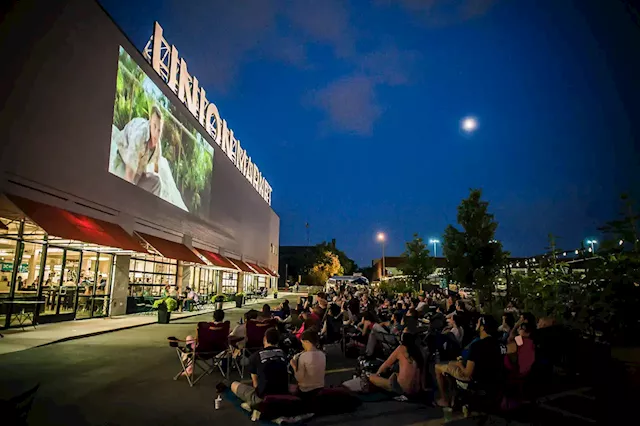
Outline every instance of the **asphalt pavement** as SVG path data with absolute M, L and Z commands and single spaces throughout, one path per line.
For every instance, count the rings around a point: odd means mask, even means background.
M 248 416 L 225 400 L 220 410 L 214 410 L 215 385 L 222 379 L 218 372 L 204 378 L 191 389 L 185 380 L 172 380 L 180 368 L 175 350 L 168 346 L 166 338 L 170 336 L 183 337 L 194 332 L 196 322 L 211 319 L 211 313 L 178 320 L 166 325 L 155 324 L 98 335 L 0 355 L 0 398 L 4 399 L 18 394 L 39 383 L 40 387 L 29 416 L 29 425 L 183 425 L 228 424 L 236 426 L 252 424 Z M 429 425 L 442 423 L 442 411 L 423 405 L 386 401 L 365 404 L 355 413 L 341 416 L 319 417 L 310 421 L 309 425 L 367 425 L 375 421 L 375 425 Z M 352 376 L 355 362 L 344 358 L 336 348 L 328 353 L 327 385 L 336 385 Z M 227 317 L 234 325 L 247 308 L 225 310 Z

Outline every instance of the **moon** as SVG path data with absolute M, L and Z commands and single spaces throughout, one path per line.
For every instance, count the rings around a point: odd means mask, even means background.
M 461 122 L 461 129 L 467 133 L 471 133 L 475 131 L 478 127 L 478 122 L 476 118 L 474 117 L 465 117 Z

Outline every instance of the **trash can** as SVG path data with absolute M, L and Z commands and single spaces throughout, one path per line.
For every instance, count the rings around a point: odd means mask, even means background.
M 223 308 L 223 301 L 215 301 L 214 304 L 214 309 L 217 310 L 222 310 Z

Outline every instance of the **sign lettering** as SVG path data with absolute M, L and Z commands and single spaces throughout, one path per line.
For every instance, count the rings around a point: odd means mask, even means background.
M 169 44 L 163 36 L 163 30 L 159 23 L 155 22 L 153 34 L 143 52 L 145 58 L 159 75 L 220 147 L 223 151 L 267 203 L 271 206 L 271 198 L 272 188 L 263 176 L 246 151 L 241 146 L 240 141 L 235 138 L 233 130 L 228 127 L 226 120 L 222 119 L 215 104 L 207 100 L 204 88 L 200 87 L 198 79 L 190 75 L 184 58 L 180 58 L 176 47 Z

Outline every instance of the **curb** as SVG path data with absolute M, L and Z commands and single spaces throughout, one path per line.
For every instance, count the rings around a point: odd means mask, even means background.
M 157 324 L 157 321 L 148 323 L 125 326 L 112 329 L 93 332 L 74 336 L 70 336 L 49 342 L 34 346 L 30 348 L 26 348 L 19 351 L 11 352 L 12 353 L 19 352 L 25 350 L 49 346 L 50 345 L 90 337 L 111 333 L 113 332 L 126 330 Z M 201 312 L 197 311 L 179 318 L 174 318 L 170 320 L 170 322 L 210 313 L 214 310 Z M 243 309 L 232 306 L 231 307 L 223 308 L 223 310 L 238 309 Z M 261 303 L 257 302 L 250 305 L 243 305 L 243 307 Z M 270 300 L 277 301 L 281 300 L 281 298 L 276 299 L 268 299 Z

